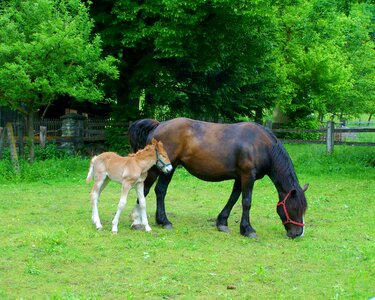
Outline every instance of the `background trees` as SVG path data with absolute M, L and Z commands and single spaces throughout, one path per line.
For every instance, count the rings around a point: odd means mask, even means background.
M 341 6 L 339 2 L 320 0 L 304 1 L 303 7 L 300 2 L 284 7 L 281 19 L 285 36 L 282 51 L 286 63 L 288 80 L 292 87 L 286 100 L 280 103 L 291 119 L 294 120 L 315 112 L 319 115 L 320 120 L 327 114 L 340 116 L 366 112 L 365 103 L 375 101 L 373 86 L 375 72 L 374 63 L 374 44 L 371 38 L 373 23 L 370 12 L 370 6 L 366 4 L 350 5 Z
M 374 72 L 373 13 L 374 5 L 369 1 L 334 1 L 320 0 L 298 1 L 273 1 L 272 5 L 265 1 L 255 1 L 241 2 L 230 0 L 201 1 L 197 0 L 179 1 L 166 0 L 157 2 L 120 0 L 108 1 L 93 4 L 91 12 L 96 21 L 96 29 L 103 36 L 105 50 L 121 59 L 121 79 L 117 89 L 117 101 L 116 110 L 119 115 L 127 116 L 126 111 L 138 118 L 140 114 L 153 117 L 165 118 L 181 115 L 232 120 L 248 117 L 260 120 L 265 109 L 272 109 L 277 103 L 291 120 L 299 120 L 315 112 L 321 120 L 326 114 L 342 116 L 370 111 L 374 98 L 373 86 Z
M 254 110 L 275 103 L 277 89 L 271 91 L 270 86 L 276 86 L 277 80 L 274 55 L 276 44 L 275 40 L 276 24 L 273 17 L 274 9 L 265 3 L 254 4 L 249 2 L 239 3 L 235 1 L 172 1 L 144 2 L 123 0 L 94 3 L 92 9 L 98 31 L 102 36 L 107 50 L 112 54 L 122 59 L 121 78 L 118 88 L 118 105 L 133 114 L 140 107 L 143 114 L 149 116 L 170 117 L 182 114 L 197 117 L 227 118 L 232 120 L 238 115 L 251 116 Z M 255 101 L 247 101 L 249 97 Z
M 31 144 L 30 151 L 30 158 L 33 159 L 33 129 L 34 113 L 39 109 L 45 109 L 55 100 L 58 95 L 69 95 L 79 100 L 99 101 L 104 99 L 101 83 L 105 76 L 116 78 L 118 74 L 114 65 L 115 59 L 109 56 L 102 58 L 101 41 L 98 35 L 91 36 L 93 23 L 89 16 L 87 7 L 77 0 L 61 1 L 48 0 L 26 1 L 13 0 L 6 3 L 0 14 L 0 104 L 5 105 L 22 113 L 27 120 L 28 135 Z
M 320 119 L 328 115 L 343 118 L 348 115 L 374 112 L 374 80 L 375 76 L 374 35 L 374 1 L 283 0 L 265 1 L 203 0 L 163 1 L 108 0 L 91 2 L 90 10 L 78 0 L 44 0 L 32 1 L 12 0 L 1 3 L 13 3 L 1 13 L 1 103 L 23 110 L 32 104 L 32 110 L 48 106 L 56 95 L 68 94 L 77 99 L 96 101 L 105 97 L 113 99 L 113 116 L 118 119 L 136 119 L 142 116 L 162 119 L 181 115 L 200 118 L 220 119 L 230 121 L 250 118 L 261 122 L 264 112 L 278 105 L 291 120 L 297 122 L 313 114 Z M 117 74 L 112 67 L 114 62 L 112 56 L 118 58 L 119 80 L 113 80 Z M 95 20 L 95 25 L 88 16 L 88 11 Z M 102 60 L 101 49 L 108 58 Z M 19 102 L 29 94 L 34 96 Z

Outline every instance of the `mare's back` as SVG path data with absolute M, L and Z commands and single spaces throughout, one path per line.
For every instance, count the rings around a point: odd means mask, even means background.
M 252 153 L 259 153 L 268 154 L 267 150 L 274 142 L 268 132 L 262 127 L 254 123 L 221 124 L 199 121 L 183 118 L 177 118 L 160 124 L 155 130 L 154 137 L 162 140 L 170 158 L 175 161 L 184 165 L 187 170 L 195 176 L 204 180 L 213 181 L 234 178 L 238 176 L 239 172 L 238 166 L 243 160 L 253 156 Z M 259 160 L 265 160 L 261 156 Z

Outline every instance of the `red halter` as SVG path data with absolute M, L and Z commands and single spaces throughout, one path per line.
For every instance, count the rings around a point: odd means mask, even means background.
M 291 191 L 289 191 L 287 195 L 284 198 L 284 199 L 277 204 L 277 208 L 279 206 L 283 206 L 283 209 L 286 217 L 286 221 L 282 222 L 283 225 L 291 223 L 292 224 L 303 227 L 304 226 L 305 226 L 304 224 L 296 221 L 291 220 L 288 213 L 285 202 L 290 197 L 291 193 Z

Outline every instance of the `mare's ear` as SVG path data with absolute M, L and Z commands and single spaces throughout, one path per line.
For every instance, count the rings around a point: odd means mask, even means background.
M 303 192 L 306 192 L 307 188 L 308 190 L 309 184 L 305 184 L 303 188 L 302 189 Z
M 154 138 L 152 138 L 152 145 L 156 145 L 158 143 L 156 139 Z

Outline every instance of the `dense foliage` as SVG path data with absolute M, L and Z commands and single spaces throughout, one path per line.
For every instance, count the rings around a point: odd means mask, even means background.
M 97 101 L 104 98 L 103 91 L 114 101 L 113 116 L 117 119 L 135 119 L 143 116 L 163 119 L 181 115 L 230 121 L 249 118 L 261 121 L 265 111 L 270 111 L 277 106 L 295 123 L 313 114 L 321 119 L 328 115 L 343 118 L 347 115 L 375 112 L 375 88 L 374 20 L 375 8 L 374 1 L 336 0 L 276 0 L 272 1 L 194 0 L 177 1 L 173 0 L 151 1 L 119 0 L 88 1 L 78 0 L 8 0 L 1 3 L 0 25 L 0 103 L 25 112 L 44 109 L 59 95 L 64 94 L 80 100 Z M 119 80 L 113 80 L 116 76 L 113 56 L 119 61 Z
M 96 22 L 96 30 L 103 36 L 105 50 L 121 59 L 121 80 L 117 86 L 117 111 L 121 116 L 136 115 L 137 111 L 149 117 L 167 118 L 179 115 L 231 120 L 248 117 L 260 120 L 265 109 L 271 109 L 278 105 L 294 121 L 315 113 L 321 118 L 327 114 L 342 117 L 359 113 L 374 113 L 374 83 L 375 77 L 374 34 L 374 1 L 338 1 L 319 0 L 297 1 L 272 1 L 245 1 L 222 0 L 206 1 L 194 0 L 180 1 L 168 0 L 152 2 L 148 1 L 109 0 L 94 3 L 91 10 Z

